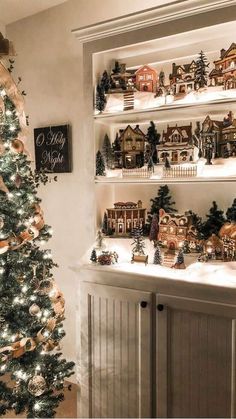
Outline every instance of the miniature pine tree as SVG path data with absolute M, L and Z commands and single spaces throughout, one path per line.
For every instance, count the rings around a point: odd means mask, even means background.
M 165 167 L 166 169 L 170 169 L 171 167 L 170 163 L 168 158 L 166 156 L 165 161 Z
M 116 135 L 114 142 L 112 146 L 114 152 L 118 152 L 121 151 L 121 147 L 120 138 L 117 132 Z
M 226 216 L 227 220 L 230 222 L 236 223 L 236 199 L 234 199 L 232 206 L 227 209 Z
M 219 209 L 215 201 L 214 200 L 211 209 L 210 207 L 209 214 L 206 215 L 207 219 L 202 225 L 201 229 L 201 233 L 202 235 L 205 239 L 209 238 L 212 234 L 214 234 L 218 235 L 219 231 L 225 222 L 226 221 L 224 215 L 223 211 Z
M 154 214 L 152 218 L 151 224 L 149 237 L 150 241 L 154 241 L 155 242 L 157 241 L 158 229 L 158 219 L 157 214 Z
M 113 69 L 112 70 L 113 74 L 119 74 L 121 71 L 121 67 L 118 61 L 115 61 L 115 65 Z
M 157 244 L 154 255 L 153 264 L 160 265 L 162 264 L 162 259 L 160 247 Z
M 182 249 L 184 254 L 186 254 L 191 252 L 190 249 L 190 248 L 188 240 L 185 240 L 183 244 L 183 245 Z
M 143 255 L 145 254 L 144 250 L 145 248 L 145 244 L 143 235 L 143 231 L 141 227 L 137 227 L 133 229 L 132 234 L 134 240 L 132 244 L 131 245 L 133 246 L 132 253 L 138 255 Z
M 110 78 L 107 71 L 105 70 L 103 73 L 101 80 L 101 81 L 100 85 L 102 89 L 103 89 L 105 93 L 109 93 L 108 92 L 110 88 Z
M 159 76 L 159 85 L 160 87 L 164 87 L 165 85 L 165 74 L 163 70 L 161 70 Z
M 44 223 L 43 212 L 40 206 L 41 201 L 37 194 L 40 180 L 46 184 L 47 178 L 46 174 L 36 174 L 32 171 L 23 140 L 25 127 L 24 115 L 22 110 L 23 100 L 7 70 L 0 63 L 2 80 L 0 91 L 2 110 L 0 117 L 0 134 L 1 140 L 0 169 L 0 222 L 1 226 L 0 249 L 0 290 L 1 294 L 0 315 L 0 366 L 0 416 L 4 415 L 12 410 L 21 416 L 33 418 L 54 417 L 56 408 L 63 399 L 64 385 L 64 380 L 72 374 L 74 364 L 61 358 L 61 353 L 50 352 L 55 348 L 59 348 L 59 343 L 65 334 L 62 323 L 64 316 L 64 300 L 55 283 L 51 270 L 57 266 L 52 259 L 50 250 L 41 248 L 41 242 L 49 240 L 51 233 L 50 227 Z M 2 379 L 5 373 L 8 379 Z
M 95 249 L 93 249 L 91 253 L 90 261 L 94 263 L 98 262 L 97 261 L 97 254 Z
M 180 249 L 177 256 L 176 260 L 176 264 L 177 266 L 185 264 L 184 263 L 184 256 L 183 251 L 184 250 Z
M 157 217 L 159 223 L 159 211 L 160 209 L 164 209 L 167 213 L 173 213 L 178 211 L 173 207 L 175 203 L 172 199 L 171 194 L 170 196 L 170 191 L 167 185 L 163 185 L 165 186 L 160 186 L 157 196 L 153 199 L 150 200 L 151 204 L 151 208 L 149 213 L 148 214 L 148 219 L 147 221 L 150 226 L 152 219 L 152 218 L 155 213 Z
M 154 172 L 154 166 L 153 159 L 151 156 L 148 161 L 148 170 L 152 172 Z
M 110 139 L 106 133 L 105 135 L 102 147 L 102 153 L 105 163 L 108 166 L 106 167 L 111 167 L 113 154 L 111 144 Z
M 102 225 L 102 231 L 104 234 L 108 234 L 108 217 L 106 212 L 104 212 L 103 220 Z
M 96 155 L 96 176 L 105 176 L 105 165 L 103 157 L 100 151 L 98 151 Z
M 101 113 L 105 108 L 107 100 L 106 99 L 104 88 L 99 84 L 98 83 L 96 90 L 96 102 L 95 106 L 97 110 Z
M 150 121 L 150 125 L 147 132 L 147 140 L 150 145 L 152 158 L 154 163 L 157 163 L 157 152 L 156 148 L 159 143 L 160 139 L 160 135 L 157 131 L 156 127 L 153 121 Z
M 208 75 L 208 71 L 209 63 L 203 51 L 201 51 L 197 60 L 196 61 L 195 80 L 195 84 L 196 88 L 202 88 L 206 86 L 207 86 Z

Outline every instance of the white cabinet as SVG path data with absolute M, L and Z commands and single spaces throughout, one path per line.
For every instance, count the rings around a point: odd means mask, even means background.
M 235 327 L 236 307 L 230 305 L 164 295 L 157 295 L 156 350 L 156 367 L 157 375 L 156 398 L 156 409 L 158 417 L 194 417 L 198 418 L 207 417 L 235 417 Z
M 80 310 L 81 332 L 81 375 L 80 382 L 81 388 L 80 417 L 151 417 L 151 411 L 151 332 L 152 293 L 89 283 L 83 283 L 81 287 L 81 306 Z

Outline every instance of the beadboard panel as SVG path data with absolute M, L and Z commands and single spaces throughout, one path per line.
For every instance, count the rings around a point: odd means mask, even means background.
M 176 304 L 177 299 L 168 298 L 168 296 L 158 297 L 158 301 L 164 303 L 164 311 L 158 312 L 157 327 L 157 334 L 159 338 L 159 351 L 157 359 L 158 367 L 162 364 L 162 379 L 158 371 L 160 398 L 159 400 L 157 386 L 157 401 L 158 417 L 177 417 L 182 418 L 187 417 L 191 418 L 196 417 L 201 418 L 234 417 L 232 409 L 234 404 L 234 364 L 235 360 L 234 345 L 234 321 L 229 315 L 229 307 L 225 307 L 226 315 L 218 315 L 217 311 L 223 312 L 224 307 L 220 306 L 218 311 L 217 303 L 213 305 L 217 316 L 204 311 L 205 303 L 182 299 Z M 160 341 L 162 335 L 162 343 Z
M 83 365 L 81 365 L 81 395 L 82 417 L 151 417 L 151 293 L 125 289 L 117 289 L 113 287 L 85 284 L 81 287 L 81 328 L 82 332 L 81 351 Z M 147 301 L 147 308 L 140 307 L 141 301 Z

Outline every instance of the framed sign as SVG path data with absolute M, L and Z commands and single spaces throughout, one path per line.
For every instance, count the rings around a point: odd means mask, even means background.
M 71 172 L 71 146 L 69 136 L 69 125 L 60 125 L 58 126 L 54 126 L 39 128 L 34 129 L 35 158 L 36 160 L 36 170 L 44 169 L 45 172 L 50 173 L 60 173 Z

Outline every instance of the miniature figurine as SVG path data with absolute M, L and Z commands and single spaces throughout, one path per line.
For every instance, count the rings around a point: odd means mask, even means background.
M 186 269 L 185 263 L 184 261 L 184 257 L 182 249 L 180 249 L 178 253 L 177 258 L 175 264 L 171 267 L 174 269 Z

